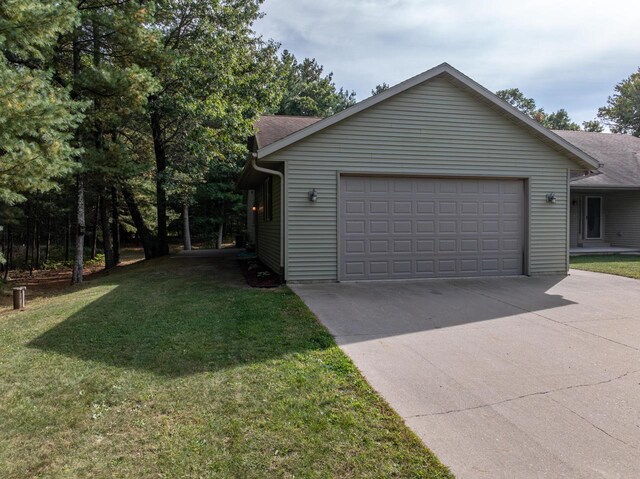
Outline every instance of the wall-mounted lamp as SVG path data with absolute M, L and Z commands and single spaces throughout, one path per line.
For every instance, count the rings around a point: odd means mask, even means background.
M 317 202 L 318 196 L 316 189 L 315 188 L 308 192 L 308 198 L 310 202 Z
M 251 209 L 252 209 L 253 212 L 256 212 L 257 210 L 257 206 L 258 205 L 254 204 Z
M 556 202 L 556 194 L 553 192 L 546 194 L 546 202 L 549 203 L 555 204 Z

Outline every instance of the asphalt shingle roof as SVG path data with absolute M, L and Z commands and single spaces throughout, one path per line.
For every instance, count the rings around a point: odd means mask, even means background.
M 295 132 L 313 124 L 323 119 L 319 117 L 297 116 L 273 115 L 263 115 L 258 118 L 254 125 L 256 132 L 255 136 L 258 149 L 263 148 Z
M 572 179 L 571 185 L 582 187 L 597 187 L 601 188 L 612 187 L 640 187 L 640 138 L 625 134 L 596 133 L 592 132 L 553 130 L 556 134 L 599 161 L 604 165 L 590 176 L 582 176 Z
M 640 187 L 640 139 L 631 135 L 558 130 L 553 130 L 556 134 L 597 160 L 604 164 L 601 168 L 588 176 L 580 176 L 572 179 L 572 186 L 589 187 Z M 255 136 L 258 149 L 263 148 L 323 119 L 319 117 L 291 116 L 281 115 L 262 115 L 255 123 Z

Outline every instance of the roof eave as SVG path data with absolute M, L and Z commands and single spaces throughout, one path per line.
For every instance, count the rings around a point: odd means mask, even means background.
M 241 190 L 254 189 L 258 185 L 259 181 L 256 177 L 264 178 L 265 174 L 254 169 L 252 163 L 251 159 L 257 159 L 257 155 L 254 151 L 247 154 L 247 161 L 235 185 L 237 190 Z M 278 164 L 283 162 L 280 159 L 275 161 L 267 161 L 267 164 Z
M 607 190 L 640 190 L 640 185 L 588 185 L 576 184 L 570 183 L 570 189 L 579 190 L 596 190 L 600 189 Z

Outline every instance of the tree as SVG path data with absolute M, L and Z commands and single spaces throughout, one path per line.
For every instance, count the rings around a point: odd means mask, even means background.
M 333 82 L 333 73 L 323 75 L 324 67 L 314 59 L 305 58 L 300 64 L 293 54 L 285 49 L 281 56 L 281 76 L 283 87 L 283 95 L 279 104 L 272 113 L 286 115 L 311 116 L 326 117 L 343 110 L 356 103 L 356 93 L 342 88 L 338 89 Z
M 589 121 L 584 121 L 582 124 L 583 130 L 587 132 L 595 132 L 599 133 L 604 131 L 604 127 L 600 121 L 596 120 L 591 120 Z
M 559 109 L 557 112 L 546 115 L 543 121 L 543 125 L 549 129 L 562 130 L 571 130 L 575 131 L 580 130 L 580 126 L 577 124 L 571 121 L 570 117 L 565 109 Z
M 561 130 L 580 130 L 580 126 L 572 121 L 565 109 L 559 109 L 557 112 L 546 114 L 543 108 L 538 108 L 534 99 L 526 97 L 518 88 L 511 88 L 497 91 L 496 95 L 510 104 L 525 114 L 538 122 L 547 128 Z
M 72 282 L 82 283 L 85 228 L 85 193 L 92 190 L 103 200 L 102 229 L 103 246 L 107 260 L 106 268 L 113 266 L 113 258 L 111 254 L 109 212 L 108 203 L 110 196 L 107 188 L 126 169 L 123 164 L 118 141 L 128 119 L 137 112 L 143 112 L 149 92 L 156 88 L 150 73 L 139 66 L 139 58 L 149 52 L 155 44 L 155 35 L 147 28 L 152 15 L 144 0 L 125 0 L 115 3 L 108 0 L 84 0 L 77 5 L 77 21 L 74 30 L 64 35 L 60 35 L 55 50 L 55 81 L 68 87 L 73 98 L 90 105 L 86 110 L 84 119 L 75 130 L 75 144 L 83 148 L 83 154 L 79 157 L 76 180 L 76 234 L 75 257 Z
M 545 117 L 544 109 L 538 108 L 534 99 L 526 97 L 518 88 L 512 88 L 510 89 L 500 90 L 496 92 L 497 96 L 512 105 L 523 113 L 541 123 L 542 123 Z
M 599 108 L 598 117 L 615 133 L 625 133 L 640 137 L 640 67 L 638 71 L 633 73 L 627 78 L 618 83 L 614 88 L 614 94 L 608 97 L 606 106 Z
M 390 87 L 386 82 L 384 82 L 381 84 L 376 85 L 375 89 L 371 90 L 371 92 L 372 96 L 383 92 L 384 91 L 388 90 Z
M 70 89 L 54 83 L 51 67 L 57 37 L 71 30 L 78 18 L 71 2 L 61 1 L 48 3 L 35 0 L 4 0 L 0 5 L 0 203 L 14 204 L 25 200 L 25 193 L 46 191 L 57 187 L 57 180 L 71 173 L 75 166 L 74 158 L 81 151 L 73 142 L 73 132 L 81 119 L 82 103 L 71 100 Z
M 161 39 L 157 58 L 148 65 L 162 89 L 149 97 L 149 117 L 156 168 L 155 176 L 156 184 L 157 227 L 156 255 L 168 253 L 167 230 L 168 192 L 171 188 L 178 195 L 182 195 L 182 207 L 186 200 L 183 194 L 198 183 L 200 176 L 197 172 L 200 162 L 218 161 L 230 152 L 244 151 L 244 141 L 256 116 L 272 104 L 277 91 L 273 86 L 276 79 L 276 45 L 271 42 L 265 43 L 251 31 L 251 25 L 259 16 L 260 0 L 220 1 L 185 0 L 181 2 L 167 0 L 159 2 L 153 28 Z M 176 172 L 194 173 L 192 185 L 188 185 Z M 169 184 L 177 178 L 176 185 Z

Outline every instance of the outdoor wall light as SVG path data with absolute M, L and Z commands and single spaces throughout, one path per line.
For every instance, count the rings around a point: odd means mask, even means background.
M 556 202 L 556 194 L 553 192 L 546 194 L 546 202 L 549 203 L 555 204 Z
M 316 189 L 314 187 L 308 194 L 308 198 L 310 202 L 317 202 L 318 196 Z
M 255 212 L 257 211 L 257 206 L 255 203 L 252 207 L 252 211 Z

